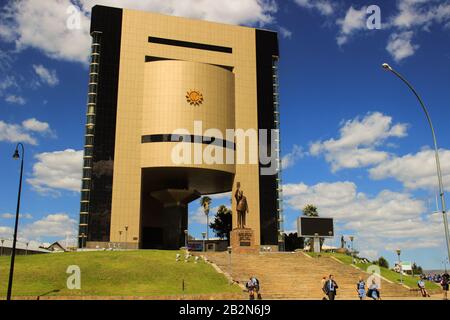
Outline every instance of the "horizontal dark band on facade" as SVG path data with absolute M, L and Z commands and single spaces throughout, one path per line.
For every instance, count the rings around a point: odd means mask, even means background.
M 190 42 L 164 38 L 152 37 L 151 36 L 147 39 L 149 43 L 153 43 L 167 45 L 182 47 L 197 49 L 204 50 L 220 52 L 227 53 L 232 53 L 232 48 L 228 47 L 213 45 L 206 44 L 202 43 Z
M 169 142 L 181 142 L 200 143 L 209 145 L 213 145 L 221 147 L 235 150 L 235 143 L 227 140 L 220 139 L 213 137 L 209 137 L 194 135 L 189 135 L 167 134 L 156 134 L 152 135 L 146 135 L 142 136 L 141 142 L 144 143 Z

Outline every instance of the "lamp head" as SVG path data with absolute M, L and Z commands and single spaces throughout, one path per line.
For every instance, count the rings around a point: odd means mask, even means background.
M 399 255 L 400 257 L 401 251 L 400 249 L 399 249 L 396 250 L 397 255 Z
M 383 63 L 382 66 L 385 70 L 392 71 L 392 67 L 387 63 Z
M 16 149 L 13 155 L 13 159 L 18 160 L 20 157 L 18 149 L 16 147 Z

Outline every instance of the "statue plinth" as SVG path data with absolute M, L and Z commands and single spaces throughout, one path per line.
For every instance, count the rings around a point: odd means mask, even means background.
M 247 228 L 234 228 L 230 233 L 230 244 L 232 248 L 232 252 L 240 254 L 245 253 L 249 254 L 252 253 L 258 253 L 258 249 L 255 245 L 255 241 L 254 230 Z

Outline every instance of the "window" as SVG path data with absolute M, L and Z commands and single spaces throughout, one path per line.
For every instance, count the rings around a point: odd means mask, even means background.
M 227 53 L 232 53 L 232 48 L 228 47 L 199 43 L 170 39 L 154 37 L 149 37 L 147 42 L 151 43 L 167 45 L 183 47 L 204 50 L 213 51 Z

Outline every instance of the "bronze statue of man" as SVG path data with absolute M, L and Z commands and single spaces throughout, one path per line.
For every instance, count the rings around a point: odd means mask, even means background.
M 245 228 L 246 220 L 246 215 L 248 212 L 248 206 L 246 198 L 243 194 L 243 192 L 240 188 L 240 183 L 237 184 L 237 189 L 235 193 L 236 205 L 236 209 L 238 216 L 238 228 Z

